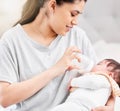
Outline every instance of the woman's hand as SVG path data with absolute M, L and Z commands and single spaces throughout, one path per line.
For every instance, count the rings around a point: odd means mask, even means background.
M 92 111 L 114 111 L 114 107 L 112 106 L 100 106 L 98 107 L 97 107 L 91 110 Z
M 65 52 L 61 59 L 54 65 L 55 69 L 57 69 L 58 72 L 59 70 L 59 74 L 57 75 L 63 74 L 66 70 L 79 69 L 79 67 L 73 64 L 72 61 L 73 60 L 75 59 L 79 61 L 80 63 L 80 58 L 77 53 L 80 53 L 80 51 L 77 47 L 73 46 L 71 47 L 69 47 Z
M 108 100 L 105 106 L 100 106 L 93 109 L 90 111 L 114 111 L 114 108 L 115 98 L 111 95 Z

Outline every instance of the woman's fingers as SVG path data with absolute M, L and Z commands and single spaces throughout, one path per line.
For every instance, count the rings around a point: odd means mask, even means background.
M 81 49 L 76 48 L 78 47 L 72 46 L 68 48 L 66 52 L 65 52 L 68 57 L 70 57 L 71 60 L 76 59 L 79 61 L 80 61 L 80 56 L 79 58 L 78 53 L 82 52 L 79 50 Z
M 68 52 L 70 53 L 68 54 L 76 53 L 80 53 L 81 52 L 80 49 L 76 48 L 78 47 L 72 46 L 68 48 L 67 51 Z
M 78 60 L 76 61 L 80 62 L 80 56 L 78 56 L 78 53 L 82 52 L 79 50 L 81 49 L 76 48 L 78 47 L 73 46 L 71 47 L 69 47 L 66 51 L 65 53 L 66 57 L 67 60 L 69 65 L 68 70 L 76 69 L 80 69 L 78 66 L 73 63 L 74 60 Z
M 80 67 L 76 65 L 72 64 L 74 65 L 69 66 L 68 70 L 76 69 L 80 70 Z
M 68 70 L 77 69 L 79 69 L 79 67 L 74 64 L 73 61 L 74 60 L 80 61 L 80 56 L 79 58 L 78 53 L 80 53 L 80 49 L 76 48 L 78 47 L 73 46 L 71 47 L 70 47 L 66 50 L 64 54 L 61 58 L 57 63 L 56 66 L 60 68 L 58 69 L 62 71 L 61 72 Z
M 75 59 L 78 60 L 79 63 L 81 59 L 79 55 L 77 54 L 79 53 L 75 53 L 75 52 L 71 54 L 71 59 Z

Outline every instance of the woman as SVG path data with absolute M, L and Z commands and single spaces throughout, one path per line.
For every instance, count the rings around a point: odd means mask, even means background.
M 75 54 L 81 52 L 87 56 L 95 62 L 95 55 L 91 45 L 84 31 L 75 26 L 77 23 L 78 16 L 82 13 L 86 0 L 28 0 L 25 5 L 21 18 L 17 25 L 12 28 L 3 35 L 0 44 L 0 87 L 0 99 L 1 97 L 0 103 L 3 107 L 7 107 L 13 104 L 16 104 L 16 111 L 46 111 L 55 106 L 63 102 L 66 98 L 68 94 L 67 85 L 70 78 L 75 75 L 70 74 L 69 71 L 73 69 L 77 69 L 78 67 L 71 63 L 73 59 L 80 61 L 80 58 Z

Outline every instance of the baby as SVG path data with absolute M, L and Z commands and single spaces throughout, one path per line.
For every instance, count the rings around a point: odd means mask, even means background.
M 93 69 L 88 73 L 82 74 L 84 75 L 73 79 L 72 79 L 71 83 L 71 87 L 75 87 L 71 89 L 71 93 L 70 94 L 64 103 L 59 105 L 55 107 L 51 110 L 49 111 L 91 111 L 91 109 L 96 107 L 105 105 L 107 101 L 111 94 L 114 96 L 120 96 L 120 92 L 119 88 L 120 84 L 120 63 L 112 59 L 105 59 L 103 60 L 93 67 Z

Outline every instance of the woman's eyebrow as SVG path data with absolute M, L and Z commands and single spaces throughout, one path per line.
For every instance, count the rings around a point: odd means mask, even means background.
M 82 12 L 77 10 L 74 10 L 72 11 L 78 14 L 82 14 Z

